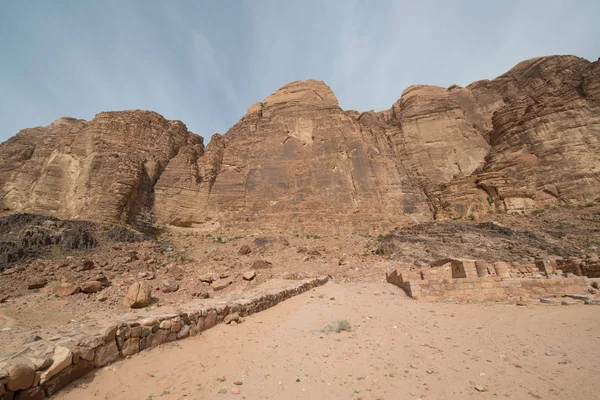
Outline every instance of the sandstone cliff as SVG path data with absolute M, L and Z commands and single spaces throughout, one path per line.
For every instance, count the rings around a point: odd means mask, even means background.
M 176 121 L 168 121 L 154 112 L 141 111 L 101 112 L 91 121 L 62 118 L 45 127 L 26 129 L 0 146 L 0 204 L 4 214 L 25 211 L 72 219 L 84 219 L 131 224 L 142 227 L 150 222 L 153 203 L 153 187 L 169 162 L 181 149 L 190 147 L 203 150 L 202 138 L 189 132 L 183 123 Z
M 329 86 L 320 81 L 292 82 L 248 109 L 247 114 L 224 135 L 215 135 L 205 149 L 201 138 L 189 132 L 181 122 L 168 121 L 154 113 L 138 111 L 103 113 L 90 122 L 62 118 L 46 128 L 26 129 L 0 146 L 0 204 L 6 213 L 27 211 L 67 218 L 95 219 L 144 226 L 153 223 L 210 229 L 275 229 L 295 232 L 385 231 L 397 225 L 447 217 L 462 217 L 500 211 L 525 211 L 549 205 L 578 205 L 600 200 L 600 64 L 572 56 L 551 56 L 524 61 L 496 79 L 475 82 L 466 87 L 410 86 L 389 110 L 362 113 L 342 110 Z

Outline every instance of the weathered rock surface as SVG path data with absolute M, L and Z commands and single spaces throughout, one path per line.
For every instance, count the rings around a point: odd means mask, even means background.
M 8 390 L 13 391 L 19 390 L 26 389 L 32 386 L 34 382 L 35 376 L 35 371 L 30 367 L 21 363 L 13 365 L 10 369 L 8 379 L 6 386 Z
M 128 307 L 135 308 L 140 308 L 145 307 L 150 304 L 151 298 L 151 288 L 148 283 L 143 281 L 139 281 L 134 283 L 130 286 L 126 295 L 123 301 L 123 304 Z
M 181 122 L 166 120 L 153 112 L 133 111 L 102 113 L 90 122 L 62 118 L 48 127 L 27 129 L 0 146 L 0 208 L 6 213 L 26 210 L 64 217 L 98 219 L 151 228 L 156 223 L 214 230 L 224 228 L 242 230 L 258 226 L 294 232 L 382 231 L 410 222 L 420 222 L 442 217 L 460 217 L 498 211 L 530 210 L 548 205 L 578 205 L 600 200 L 600 64 L 572 56 L 552 56 L 526 60 L 498 78 L 474 82 L 464 88 L 454 85 L 448 88 L 421 85 L 409 87 L 389 110 L 362 113 L 342 110 L 330 88 L 323 82 L 311 80 L 289 83 L 262 101 L 249 107 L 247 114 L 224 135 L 215 134 L 205 149 L 201 138 L 189 132 Z
M 103 289 L 101 288 L 103 287 L 101 282 L 99 281 L 85 281 L 87 282 L 83 282 L 80 286 L 83 293 L 94 293 L 98 292 Z
M 81 287 L 77 285 L 66 282 L 62 282 L 57 286 L 55 290 L 57 295 L 62 297 L 67 296 L 68 296 L 79 293 L 81 291 Z
M 253 270 L 244 272 L 242 276 L 244 280 L 250 281 L 254 279 L 256 276 L 256 272 Z
M 211 284 L 212 288 L 216 291 L 224 289 L 231 285 L 233 282 L 233 280 L 229 278 L 224 278 L 215 281 Z
M 33 212 L 68 219 L 85 219 L 145 225 L 151 208 L 153 186 L 170 160 L 185 146 L 194 146 L 202 150 L 202 138 L 189 132 L 183 123 L 176 121 L 168 121 L 154 112 L 135 110 L 129 111 L 99 113 L 91 122 L 64 117 L 45 127 L 26 129 L 0 145 L 0 208 L 6 212 Z

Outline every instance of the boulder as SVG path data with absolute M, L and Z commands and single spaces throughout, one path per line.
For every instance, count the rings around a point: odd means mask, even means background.
M 102 282 L 93 280 L 94 281 L 89 281 L 83 282 L 80 286 L 82 292 L 85 293 L 89 293 L 87 294 L 99 292 L 103 287 Z
M 143 281 L 139 281 L 134 283 L 130 286 L 126 295 L 123 301 L 124 305 L 131 308 L 140 308 L 145 307 L 149 305 L 151 301 L 151 287 L 147 282 Z
M 36 374 L 33 368 L 23 363 L 15 363 L 9 370 L 9 375 L 6 387 L 9 391 L 14 391 L 27 389 L 33 385 Z
M 41 277 L 37 277 L 29 281 L 27 286 L 28 290 L 32 290 L 41 288 L 47 285 L 47 281 L 45 278 Z
M 169 281 L 163 281 L 160 286 L 161 291 L 164 293 L 169 293 L 176 292 L 179 288 L 179 284 L 175 282 Z
M 56 288 L 55 293 L 59 296 L 63 297 L 73 295 L 79 293 L 81 290 L 80 286 L 71 283 L 65 282 L 61 282 Z

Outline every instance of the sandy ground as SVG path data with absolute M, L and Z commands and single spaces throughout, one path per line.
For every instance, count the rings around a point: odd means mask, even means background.
M 159 347 L 90 374 L 58 394 L 56 399 L 184 399 L 471 399 L 600 399 L 600 381 L 596 378 L 600 363 L 600 307 L 580 305 L 573 306 L 535 305 L 524 307 L 506 304 L 455 304 L 421 303 L 409 299 L 398 289 L 386 283 L 329 283 L 255 315 L 238 326 L 219 325 L 197 337 Z M 331 322 L 347 319 L 353 327 L 350 332 L 328 332 L 326 328 Z

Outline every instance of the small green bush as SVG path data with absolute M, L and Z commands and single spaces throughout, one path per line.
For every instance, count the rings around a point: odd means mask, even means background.
M 334 332 L 339 333 L 343 331 L 345 331 L 349 332 L 353 329 L 349 321 L 345 320 L 339 320 L 331 323 L 323 330 L 327 333 Z

